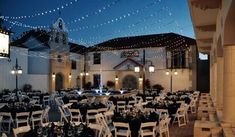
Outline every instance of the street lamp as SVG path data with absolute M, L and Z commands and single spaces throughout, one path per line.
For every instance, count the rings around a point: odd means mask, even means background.
M 15 78 L 16 82 L 16 90 L 18 90 L 18 75 L 21 75 L 23 72 L 21 68 L 22 67 L 18 65 L 18 61 L 16 57 L 16 62 L 15 67 L 14 65 L 11 71 L 11 75 L 12 74 L 16 76 Z
M 173 83 L 172 85 L 173 81 L 172 76 L 174 75 L 178 75 L 178 73 L 175 69 L 174 73 L 172 68 L 171 67 L 170 71 L 166 71 L 165 75 L 166 73 L 166 75 L 170 75 L 170 90 L 172 93 L 172 87 Z
M 138 79 L 141 81 L 142 81 L 143 86 L 142 87 L 143 93 L 145 96 L 145 70 L 146 62 L 150 62 L 151 64 L 148 69 L 150 73 L 153 73 L 155 70 L 155 68 L 153 64 L 152 65 L 152 61 L 146 60 L 145 57 L 145 49 L 143 49 L 143 56 L 142 63 L 143 67 L 142 72 L 142 78 Z M 134 72 L 140 72 L 140 67 L 139 66 L 135 66 L 134 68 Z

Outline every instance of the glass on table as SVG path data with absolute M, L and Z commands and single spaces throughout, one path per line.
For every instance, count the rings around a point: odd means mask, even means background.
M 40 125 L 37 130 L 37 134 L 40 135 L 42 134 L 42 127 Z

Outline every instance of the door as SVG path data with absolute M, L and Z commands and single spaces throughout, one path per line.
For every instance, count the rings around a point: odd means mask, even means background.
M 122 83 L 122 87 L 125 89 L 137 89 L 137 78 L 135 76 L 131 75 L 127 75 L 123 78 Z
M 56 74 L 55 87 L 56 92 L 57 91 L 63 89 L 63 83 L 64 79 L 63 78 L 63 74 L 62 73 L 58 73 Z

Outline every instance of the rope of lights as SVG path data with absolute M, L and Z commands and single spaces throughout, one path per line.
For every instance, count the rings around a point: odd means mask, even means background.
M 115 23 L 121 20 L 126 19 L 134 15 L 141 14 L 139 13 L 143 12 L 149 8 L 156 5 L 157 3 L 158 5 L 158 1 L 155 1 L 151 3 L 140 9 L 137 9 L 129 12 L 117 17 L 115 17 L 104 22 L 97 24 L 88 26 L 87 24 L 87 26 L 83 26 L 78 28 L 69 29 L 70 32 L 83 30 L 88 29 L 93 29 L 101 27 L 106 25 Z M 162 9 L 158 10 L 158 12 L 156 12 L 150 15 L 152 18 L 155 15 L 157 15 L 157 13 L 159 14 L 159 11 L 163 10 L 167 10 L 167 8 L 163 7 Z
M 73 0 L 71 1 L 66 3 L 56 7 L 57 8 L 51 8 L 53 9 L 42 11 L 44 12 L 39 12 L 29 15 L 13 16 L 3 16 L 3 18 L 8 19 L 18 20 L 19 19 L 26 19 L 33 18 L 39 16 L 43 16 L 48 14 L 52 14 L 56 12 L 60 11 L 72 5 L 73 5 L 73 4 L 78 2 L 78 0 Z

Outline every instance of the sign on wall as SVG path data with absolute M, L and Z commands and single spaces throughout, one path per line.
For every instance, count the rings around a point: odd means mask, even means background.
M 0 33 L 0 58 L 10 57 L 9 56 L 9 35 L 5 34 L 1 32 Z
M 121 52 L 121 58 L 135 57 L 139 57 L 139 51 L 137 50 L 133 50 L 135 51 L 125 51 Z

